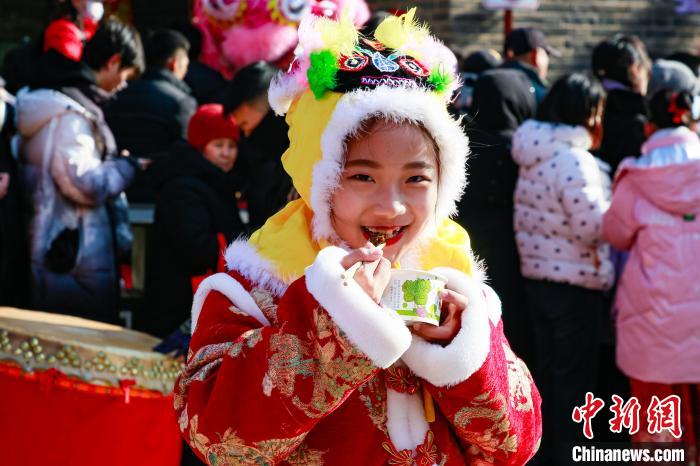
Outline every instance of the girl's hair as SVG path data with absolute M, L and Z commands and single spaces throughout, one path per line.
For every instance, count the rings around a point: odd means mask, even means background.
M 668 90 L 661 90 L 654 95 L 649 104 L 651 122 L 655 124 L 657 128 L 661 129 L 666 128 L 673 128 L 683 126 L 688 126 L 692 123 L 700 120 L 700 108 L 697 108 L 699 103 L 694 105 L 695 100 L 699 98 L 688 92 L 675 92 Z
M 573 73 L 561 77 L 553 86 L 539 107 L 537 117 L 539 121 L 565 124 L 573 126 L 581 126 L 588 127 L 591 117 L 604 105 L 606 94 L 599 80 L 587 74 L 579 73 Z
M 632 70 L 633 65 L 642 65 L 649 68 L 651 63 L 643 43 L 638 37 L 618 34 L 611 38 L 600 43 L 594 48 L 592 55 L 592 65 L 593 73 L 600 79 L 610 79 L 633 88 L 634 88 L 636 79 Z

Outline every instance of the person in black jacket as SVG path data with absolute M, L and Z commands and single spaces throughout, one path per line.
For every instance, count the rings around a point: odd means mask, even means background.
M 531 324 L 524 304 L 525 300 L 513 225 L 513 194 L 518 176 L 518 168 L 511 156 L 511 138 L 518 126 L 526 120 L 536 115 L 536 96 L 527 76 L 515 70 L 497 69 L 484 72 L 476 83 L 473 96 L 474 127 L 467 130 L 472 154 L 469 159 L 470 182 L 459 204 L 458 221 L 469 233 L 473 248 L 479 259 L 484 259 L 491 285 L 502 299 L 504 329 L 515 352 L 528 363 L 532 363 L 533 354 Z
M 275 115 L 268 102 L 268 89 L 277 69 L 264 62 L 258 62 L 243 68 L 236 74 L 230 84 L 224 102 L 224 111 L 235 118 L 244 136 L 240 146 L 242 164 L 236 168 L 240 176 L 249 181 L 243 188 L 244 196 L 248 203 L 249 218 L 249 227 L 251 232 L 263 225 L 268 218 L 278 212 L 288 202 L 292 186 L 291 179 L 283 168 L 281 157 L 289 146 L 288 127 L 283 117 Z
M 178 141 L 187 141 L 187 123 L 198 106 L 189 87 L 183 80 L 187 72 L 189 64 L 188 51 L 190 46 L 186 38 L 178 32 L 170 30 L 160 30 L 151 34 L 145 42 L 146 70 L 142 76 L 116 95 L 106 110 L 107 121 L 115 136 L 119 150 L 126 150 L 134 155 L 154 160 L 167 154 L 171 144 Z M 127 193 L 131 202 L 153 202 L 155 194 L 148 171 L 138 175 L 135 182 Z
M 227 175 L 236 163 L 239 131 L 234 119 L 224 116 L 222 105 L 208 104 L 199 108 L 189 123 L 188 143 L 175 144 L 167 158 L 156 161 L 151 168 L 157 191 L 154 226 L 147 249 L 146 284 L 146 314 L 137 317 L 137 328 L 160 337 L 165 337 L 176 330 L 190 315 L 194 287 L 202 276 L 223 270 L 222 255 L 224 246 L 246 231 L 237 210 L 234 186 Z
M 521 72 L 527 76 L 535 93 L 537 105 L 541 103 L 547 93 L 548 86 L 547 77 L 551 57 L 560 57 L 561 53 L 549 44 L 541 31 L 531 28 L 518 28 L 509 33 L 506 38 L 504 48 L 505 62 L 501 65 L 503 68 L 516 70 Z
M 603 139 L 600 149 L 594 154 L 611 166 L 611 173 L 615 172 L 620 162 L 626 157 L 640 155 L 641 146 L 645 140 L 645 125 L 648 119 L 645 99 L 649 78 L 651 63 L 643 43 L 636 37 L 619 34 L 600 43 L 594 48 L 592 56 L 592 66 L 594 74 L 600 79 L 607 93 L 607 97 L 603 123 Z
M 27 244 L 22 213 L 22 204 L 17 165 L 16 161 L 11 152 L 10 140 L 14 130 L 14 108 L 12 104 L 12 96 L 5 91 L 2 78 L 0 78 L 0 306 L 26 307 L 29 302 L 29 282 L 30 278 L 28 244 Z

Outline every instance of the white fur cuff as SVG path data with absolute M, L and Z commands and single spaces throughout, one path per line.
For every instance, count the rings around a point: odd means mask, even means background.
M 343 330 L 351 342 L 368 356 L 377 367 L 387 368 L 402 356 L 411 343 L 410 333 L 398 316 L 392 310 L 384 309 L 376 304 L 354 280 L 348 280 L 348 286 L 344 286 L 341 277 L 344 270 L 340 262 L 348 253 L 342 249 L 332 246 L 320 251 L 314 263 L 306 268 L 305 277 L 307 289 L 310 293 L 330 315 L 339 328 Z
M 489 353 L 491 333 L 489 320 L 497 322 L 500 318 L 500 302 L 494 292 L 487 286 L 477 282 L 464 274 L 454 269 L 441 268 L 432 270 L 448 278 L 448 288 L 466 296 L 469 302 L 461 317 L 461 329 L 448 346 L 430 343 L 414 335 L 410 347 L 401 358 L 416 375 L 439 387 L 456 385 L 466 380 L 482 366 Z
M 257 320 L 264 326 L 269 326 L 270 323 L 251 296 L 239 282 L 229 275 L 225 273 L 216 273 L 206 278 L 199 286 L 194 296 L 191 314 L 191 331 L 194 332 L 205 301 L 211 291 L 216 291 L 224 295 L 235 306 L 241 311 L 246 313 Z

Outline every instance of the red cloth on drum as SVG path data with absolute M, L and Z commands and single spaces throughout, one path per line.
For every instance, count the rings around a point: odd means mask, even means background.
M 84 465 L 119 466 L 176 466 L 180 464 L 181 442 L 172 407 L 172 395 L 164 395 L 159 392 L 129 389 L 129 404 L 125 403 L 125 393 L 121 388 L 107 387 L 89 384 L 66 376 L 56 370 L 28 373 L 11 363 L 0 363 L 0 411 L 3 421 L 0 425 L 0 459 L 4 466 L 35 465 L 68 466 Z

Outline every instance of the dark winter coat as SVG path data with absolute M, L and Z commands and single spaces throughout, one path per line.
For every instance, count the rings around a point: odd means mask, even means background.
M 486 72 L 478 80 L 475 87 L 473 108 L 475 112 L 474 127 L 467 129 L 472 153 L 469 159 L 469 184 L 460 202 L 458 220 L 469 233 L 473 249 L 478 258 L 484 260 L 491 283 L 503 302 L 505 330 L 516 352 L 526 359 L 532 352 L 527 315 L 522 304 L 524 300 L 523 280 L 520 274 L 518 253 L 514 237 L 513 216 L 513 195 L 518 176 L 518 168 L 511 156 L 511 140 L 514 132 L 522 122 L 534 116 L 536 109 L 535 96 L 528 79 L 524 74 L 514 70 L 499 69 Z
M 216 270 L 218 257 L 223 253 L 216 234 L 223 233 L 227 244 L 245 232 L 236 206 L 235 189 L 228 175 L 209 162 L 198 151 L 183 142 L 174 146 L 171 155 L 154 163 L 151 169 L 157 189 L 157 198 L 154 223 L 147 249 L 146 303 L 146 314 L 137 318 L 137 328 L 163 338 L 173 331 L 190 316 L 193 295 L 190 278 Z
M 613 89 L 608 92 L 605 109 L 603 124 L 603 139 L 600 149 L 594 154 L 610 165 L 614 174 L 619 164 L 624 158 L 631 156 L 639 156 L 641 152 L 641 147 L 645 140 L 645 125 L 648 119 L 647 107 L 643 96 L 630 90 L 622 89 Z
M 286 205 L 292 186 L 291 179 L 285 171 L 282 164 L 281 157 L 289 146 L 289 140 L 287 135 L 288 127 L 283 117 L 277 116 L 271 110 L 250 136 L 242 141 L 239 154 L 241 166 L 236 169 L 237 173 L 245 174 L 244 178 L 248 180 L 248 185 L 245 189 L 245 196 L 248 201 L 248 205 L 250 216 L 249 228 L 253 231 L 263 225 L 268 218 L 276 213 Z
M 548 84 L 539 74 L 537 70 L 532 66 L 514 59 L 505 62 L 502 66 L 503 69 L 507 69 L 516 70 L 524 74 L 528 79 L 535 93 L 536 103 L 538 106 L 544 99 L 548 91 Z
M 46 69 L 39 89 L 20 93 L 17 100 L 17 119 L 22 177 L 30 222 L 33 308 L 75 315 L 101 321 L 113 322 L 117 320 L 118 293 L 117 256 L 131 245 L 115 232 L 125 230 L 129 236 L 128 226 L 117 222 L 117 217 L 121 218 L 126 205 L 118 203 L 117 198 L 133 179 L 135 166 L 128 158 L 115 156 L 114 140 L 104 120 L 100 105 L 108 96 L 96 86 L 94 73 L 82 63 L 72 61 L 50 50 L 41 64 Z
M 119 150 L 127 150 L 134 156 L 155 159 L 167 155 L 170 144 L 187 140 L 187 126 L 190 118 L 196 110 L 197 104 L 188 85 L 175 77 L 168 69 L 147 69 L 142 77 L 130 83 L 128 87 L 118 93 L 108 105 L 105 112 L 108 122 L 114 133 Z M 153 202 L 155 194 L 149 171 L 137 173 L 137 178 L 128 192 L 130 202 Z
M 5 196 L 0 199 L 0 306 L 26 307 L 29 303 L 29 262 L 27 242 L 23 220 L 21 194 L 17 165 L 10 149 L 10 137 L 13 130 L 14 108 L 8 104 L 0 102 L 0 173 L 8 173 L 10 177 L 9 187 Z
M 209 103 L 218 103 L 223 104 L 227 81 L 218 71 L 198 61 L 191 61 L 186 75 L 184 81 L 192 89 L 192 94 L 200 106 Z

